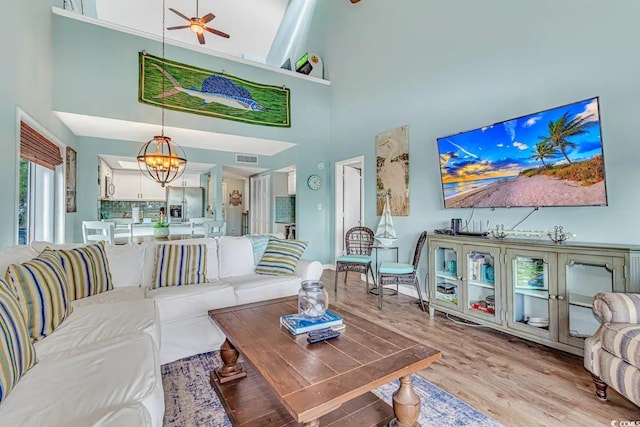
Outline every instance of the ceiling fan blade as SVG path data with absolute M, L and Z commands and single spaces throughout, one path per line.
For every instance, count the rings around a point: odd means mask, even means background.
M 173 12 L 179 16 L 189 21 L 190 21 L 190 18 L 189 18 L 180 12 L 172 8 L 169 8 L 169 10 Z
M 185 26 L 180 26 L 168 27 L 165 29 L 170 30 L 184 29 L 189 28 L 189 25 L 183 25 Z
M 204 29 L 207 31 L 222 37 L 226 38 L 230 38 L 230 35 L 221 31 L 205 26 L 204 25 Z
M 197 35 L 199 43 L 201 44 L 205 44 L 205 40 L 204 35 L 203 33 L 198 33 Z
M 215 16 L 213 13 L 209 13 L 201 18 L 200 19 L 203 24 L 205 24 L 209 22 L 215 18 Z

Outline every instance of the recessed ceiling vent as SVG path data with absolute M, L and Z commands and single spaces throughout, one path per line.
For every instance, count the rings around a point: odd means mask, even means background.
M 236 154 L 236 163 L 249 164 L 258 164 L 258 156 L 254 155 L 240 154 Z

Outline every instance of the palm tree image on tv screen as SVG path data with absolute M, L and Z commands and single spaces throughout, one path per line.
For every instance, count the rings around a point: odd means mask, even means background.
M 602 140 L 598 101 L 596 97 L 450 136 L 437 138 L 445 208 L 494 207 L 596 206 L 607 206 Z

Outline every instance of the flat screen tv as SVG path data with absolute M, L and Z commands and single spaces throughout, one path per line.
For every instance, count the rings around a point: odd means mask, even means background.
M 607 206 L 607 200 L 598 98 L 596 97 L 449 136 L 437 138 L 444 203 L 445 208 L 587 206 Z

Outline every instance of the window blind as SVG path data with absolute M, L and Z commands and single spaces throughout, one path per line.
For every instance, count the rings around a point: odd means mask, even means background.
M 20 157 L 24 159 L 55 171 L 55 167 L 63 163 L 63 159 L 59 148 L 56 144 L 49 140 L 24 122 L 21 120 L 20 139 Z

